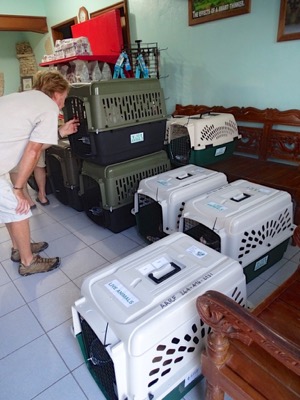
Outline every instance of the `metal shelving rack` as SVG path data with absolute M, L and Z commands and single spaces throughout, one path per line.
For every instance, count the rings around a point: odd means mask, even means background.
M 149 73 L 149 77 L 155 77 L 159 79 L 159 59 L 160 51 L 158 48 L 158 44 L 157 42 L 141 44 L 142 40 L 136 40 L 134 44 L 132 44 L 128 47 L 123 49 L 127 53 L 130 60 L 133 76 L 135 76 L 136 70 L 138 63 L 138 56 L 141 54 L 143 57 L 145 64 L 148 69 Z

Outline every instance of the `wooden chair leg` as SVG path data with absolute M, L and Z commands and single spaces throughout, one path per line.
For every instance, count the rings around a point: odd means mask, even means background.
M 206 354 L 203 358 L 203 367 L 205 371 L 204 375 L 206 376 L 206 389 L 205 400 L 224 400 L 224 392 L 218 385 L 218 375 L 217 370 L 223 366 L 225 362 L 228 350 L 229 344 L 228 338 L 221 334 L 211 332 L 207 339 Z
M 207 342 L 207 348 L 206 346 L 208 356 L 213 364 L 218 367 L 221 367 L 225 362 L 229 347 L 229 339 L 222 334 L 211 332 L 208 337 Z
M 300 247 L 300 225 L 299 225 L 295 228 L 292 238 L 292 245 L 295 246 L 296 246 Z
M 205 400 L 224 400 L 224 392 L 222 389 L 215 385 L 213 385 L 207 381 L 206 384 Z

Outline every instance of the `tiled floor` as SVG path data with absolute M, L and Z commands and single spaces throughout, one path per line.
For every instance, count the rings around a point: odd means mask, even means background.
M 46 207 L 38 206 L 30 220 L 33 241 L 47 240 L 50 245 L 44 254 L 48 256 L 60 256 L 62 260 L 61 267 L 49 273 L 23 277 L 18 274 L 18 264 L 10 261 L 10 250 L 11 244 L 5 227 L 0 224 L 0 398 L 10 400 L 87 400 L 100 400 L 104 398 L 88 371 L 76 340 L 71 333 L 71 306 L 80 296 L 80 288 L 84 278 L 93 271 L 113 262 L 145 246 L 134 227 L 117 234 L 98 226 L 86 217 L 85 213 L 81 213 L 63 205 L 50 195 L 51 204 Z M 249 305 L 255 305 L 269 294 L 295 270 L 299 262 L 300 249 L 289 246 L 282 260 L 247 285 Z M 203 398 L 203 385 L 199 385 L 184 398 L 191 400 Z

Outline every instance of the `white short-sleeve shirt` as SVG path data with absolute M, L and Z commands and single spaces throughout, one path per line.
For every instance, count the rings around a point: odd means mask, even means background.
M 59 108 L 55 102 L 48 96 L 42 92 L 37 90 L 32 90 L 18 93 L 15 93 L 0 97 L 0 175 L 7 173 L 17 165 L 22 156 L 26 146 L 29 141 L 50 145 L 57 144 L 57 137 Z

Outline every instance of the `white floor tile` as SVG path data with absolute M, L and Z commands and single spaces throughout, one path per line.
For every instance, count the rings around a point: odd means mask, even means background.
M 249 296 L 248 297 L 248 302 L 254 307 L 258 305 L 261 302 L 277 288 L 277 286 L 267 281 L 261 286 L 253 293 Z
M 121 233 L 125 236 L 126 236 L 132 240 L 136 242 L 140 245 L 142 246 L 146 246 L 147 244 L 146 242 L 138 232 L 137 226 L 136 226 L 129 228 Z
M 72 319 L 68 320 L 52 330 L 48 332 L 48 336 L 60 354 L 66 364 L 71 371 L 77 368 L 85 362 L 84 358 L 77 340 L 74 336 L 72 330 Z
M 280 261 L 275 264 L 259 275 L 259 277 L 265 281 L 268 280 L 275 274 L 286 264 L 288 260 L 284 258 L 283 257 Z
M 280 284 L 289 278 L 296 270 L 298 266 L 298 264 L 294 262 L 290 261 L 289 261 L 285 263 L 282 268 L 279 269 L 275 274 L 270 277 L 269 282 L 270 282 L 275 285 L 280 286 Z
M 264 280 L 259 276 L 258 276 L 247 284 L 246 288 L 248 297 L 253 293 L 261 286 L 264 284 L 265 280 Z
M 25 303 L 24 299 L 22 297 L 12 282 L 11 282 L 4 285 L 0 286 L 0 317 L 7 314 L 7 313 L 11 312 L 24 305 Z
M 40 211 L 38 214 L 34 214 L 30 219 L 30 226 L 31 232 L 35 231 L 36 230 L 40 230 L 54 223 L 57 223 L 54 219 L 47 214 Z
M 290 260 L 298 264 L 300 264 L 300 254 L 299 252 L 295 254 Z
M 46 274 L 37 274 L 21 277 L 15 280 L 14 282 L 19 291 L 26 301 L 26 302 L 30 302 L 54 290 L 70 281 L 68 277 L 61 271 L 60 266 L 58 268 Z
M 90 246 L 107 260 L 110 261 L 123 254 L 137 247 L 138 244 L 120 233 L 109 237 Z
M 285 252 L 283 257 L 289 259 L 293 258 L 294 256 L 298 254 L 299 256 L 300 252 L 300 248 L 296 246 L 288 245 L 286 252 Z
M 71 232 L 79 231 L 90 226 L 91 227 L 95 225 L 92 220 L 87 217 L 86 213 L 82 212 L 76 214 L 76 216 L 73 215 L 63 219 L 63 225 Z
M 87 399 L 85 395 L 80 387 L 72 375 L 70 374 L 60 380 L 47 389 L 41 394 L 34 398 L 34 400 L 57 400 L 61 399 L 62 400 L 85 400 Z
M 0 351 L 0 359 L 6 356 L 21 347 L 25 345 L 44 334 L 43 330 L 38 322 L 27 305 L 25 305 L 16 310 L 0 318 L 0 344 L 1 342 Z
M 6 241 L 10 240 L 10 237 L 7 230 L 5 226 L 4 226 L 0 228 L 0 243 L 6 242 Z
M 30 400 L 63 377 L 69 373 L 67 368 L 47 336 L 43 336 L 35 340 L 6 357 L 0 360 L 0 376 L 1 398 L 9 400 Z
M 61 269 L 69 278 L 73 280 L 78 277 L 94 270 L 107 262 L 102 256 L 92 249 L 88 247 L 86 247 L 70 255 L 63 258 L 62 261 Z
M 0 264 L 0 286 L 10 282 L 10 278 L 2 264 L 1 262 Z
M 85 364 L 73 371 L 73 375 L 78 383 L 83 390 L 89 400 L 106 400 L 105 396 L 103 394 L 98 386 L 92 377 L 86 365 Z
M 48 215 L 52 217 L 57 221 L 61 221 L 72 216 L 76 217 L 78 214 L 78 212 L 70 207 L 62 207 L 62 205 L 52 196 L 46 196 L 48 197 L 50 201 L 50 205 L 45 207 L 38 205 L 39 208 L 43 207 L 43 211 L 47 213 Z
M 2 261 L 2 263 L 3 267 L 10 278 L 12 280 L 20 279 L 21 277 L 19 273 L 18 272 L 19 263 L 14 262 L 9 259 L 4 260 L 6 261 Z
M 109 230 L 99 226 L 96 224 L 91 225 L 93 226 L 89 226 L 84 228 L 80 230 L 75 231 L 74 234 L 85 243 L 88 245 L 91 245 L 95 243 L 108 237 L 113 236 L 113 233 Z
M 111 260 L 110 259 L 111 263 L 114 263 L 136 252 L 136 251 L 144 249 L 144 247 L 139 245 L 136 246 L 138 247 L 135 247 L 116 257 Z
M 84 243 L 73 234 L 71 233 L 68 234 L 62 238 L 60 238 L 53 240 L 49 246 L 45 251 L 49 257 L 54 257 L 58 256 L 62 258 L 63 257 L 70 255 L 86 247 L 86 244 Z
M 70 234 L 68 230 L 61 224 L 57 222 L 56 222 L 51 223 L 51 224 L 35 230 L 31 232 L 31 236 L 34 242 L 44 241 L 49 242 L 53 241 L 68 235 L 69 234 Z
M 71 316 L 71 307 L 76 300 L 80 297 L 80 291 L 77 287 L 72 281 L 29 303 L 29 306 L 36 317 L 42 326 L 46 331 L 53 329 L 69 319 Z
M 8 241 L 1 243 L 0 244 L 0 261 L 6 260 L 6 259 L 10 258 L 11 254 L 11 242 L 9 239 Z

